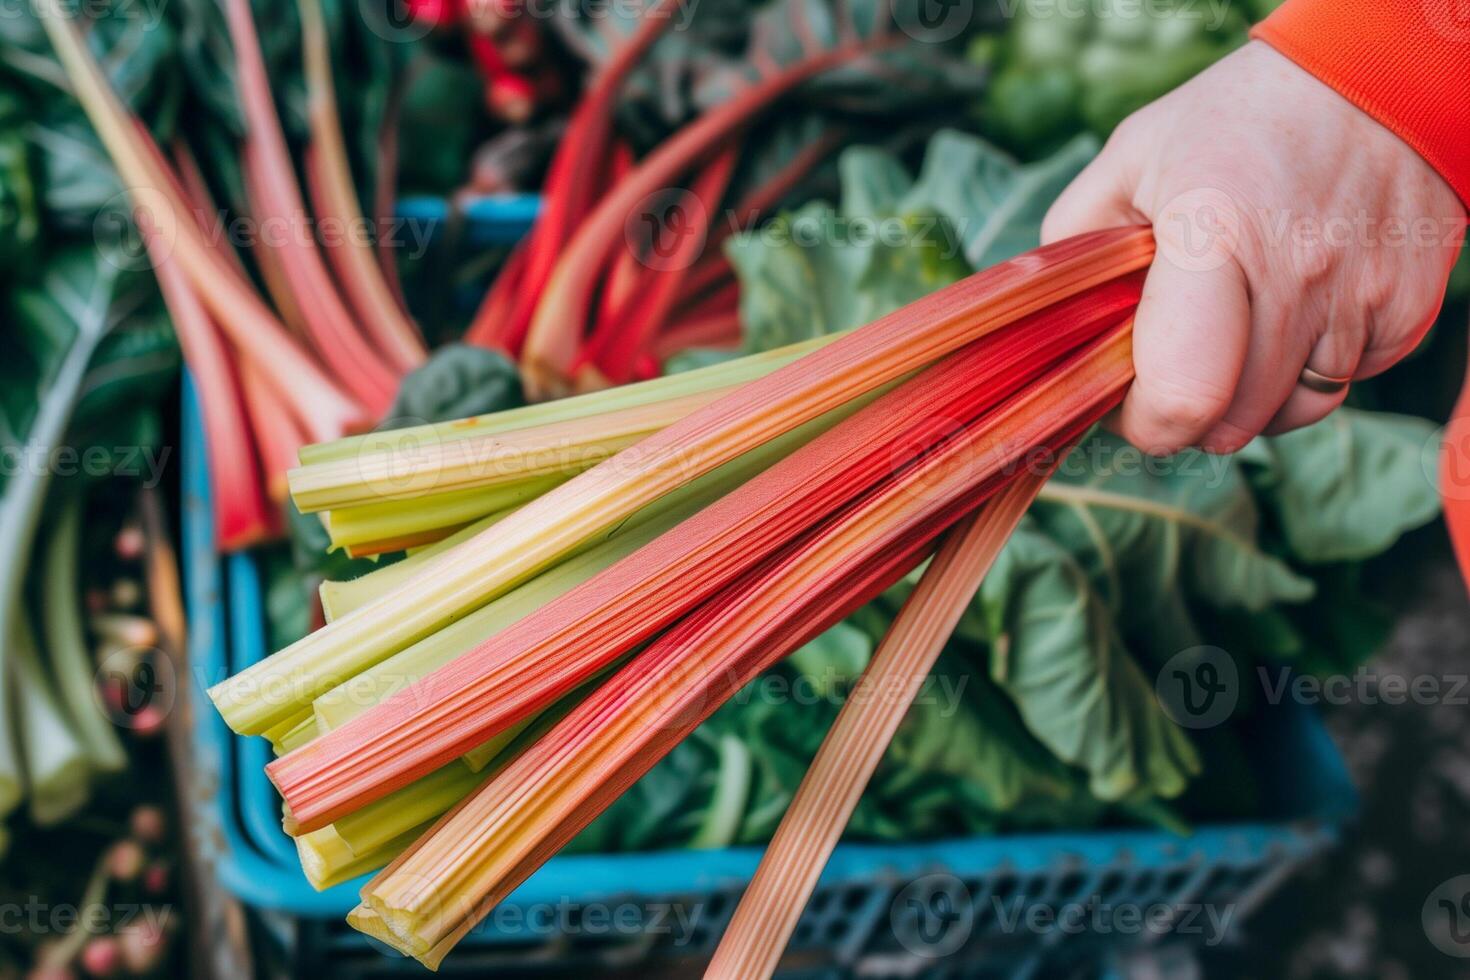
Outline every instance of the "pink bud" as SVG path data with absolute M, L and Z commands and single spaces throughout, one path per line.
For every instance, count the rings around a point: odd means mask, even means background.
M 162 862 L 154 862 L 144 871 L 142 881 L 144 890 L 149 894 L 155 896 L 161 896 L 167 892 L 170 878 L 168 866 Z
M 135 880 L 141 873 L 144 867 L 145 857 L 142 847 L 136 842 L 131 840 L 124 840 L 111 845 L 106 857 L 106 863 L 109 875 L 116 880 L 126 882 Z
M 85 972 L 94 977 L 105 978 L 114 976 L 121 966 L 122 956 L 118 942 L 113 937 L 108 936 L 91 939 L 83 949 L 80 959 L 81 965 Z
M 154 844 L 162 842 L 166 831 L 166 818 L 161 808 L 151 805 L 142 805 L 135 808 L 130 817 L 130 829 L 133 836 L 142 842 Z
M 146 544 L 145 537 L 140 527 L 135 524 L 128 524 L 120 529 L 114 540 L 114 550 L 118 557 L 125 561 L 135 561 L 141 558 L 144 553 Z

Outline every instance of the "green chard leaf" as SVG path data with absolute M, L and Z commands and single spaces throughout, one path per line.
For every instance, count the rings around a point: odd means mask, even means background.
M 1153 682 L 1130 656 L 1088 576 L 1071 554 L 1028 519 L 1016 532 L 983 583 L 979 598 L 991 636 L 991 677 L 1014 701 L 1028 729 L 1060 759 L 1087 772 L 1091 793 L 1106 801 L 1179 795 L 1199 769 L 1199 760 L 1185 732 L 1167 717 L 1155 697 Z
M 1280 525 L 1292 554 L 1303 562 L 1318 563 L 1361 560 L 1385 551 L 1403 534 L 1432 520 L 1440 512 L 1435 473 L 1424 464 L 1434 456 L 1426 451 L 1434 434 L 1434 426 L 1422 418 L 1342 407 L 1314 425 L 1279 436 L 1257 439 L 1242 456 L 1252 467 L 1251 477 Z
M 932 138 L 918 179 L 911 178 L 896 155 L 878 147 L 853 147 L 840 156 L 841 208 L 814 202 L 731 240 L 726 249 L 741 283 L 741 317 L 747 351 L 758 351 L 866 323 L 988 265 L 1038 245 L 1041 219 L 1052 199 L 1096 152 L 1096 142 L 1084 136 L 1043 162 L 1023 166 L 976 137 L 944 130 Z

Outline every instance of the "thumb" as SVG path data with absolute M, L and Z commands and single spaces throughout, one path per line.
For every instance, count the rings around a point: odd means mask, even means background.
M 1041 243 L 1046 244 L 1078 234 L 1120 226 L 1148 223 L 1146 217 L 1133 206 L 1134 178 L 1125 150 L 1121 149 L 1117 140 L 1110 140 L 1101 153 L 1073 180 L 1052 205 L 1043 219 L 1041 230 Z

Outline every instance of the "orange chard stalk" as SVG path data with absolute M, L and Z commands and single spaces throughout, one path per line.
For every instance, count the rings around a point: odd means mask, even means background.
M 556 726 L 429 831 L 410 853 L 363 889 L 363 903 L 391 944 L 433 968 L 471 927 L 741 687 L 763 670 L 882 591 L 922 560 L 943 528 L 1018 477 L 1014 470 L 1037 446 L 1059 451 L 1118 401 L 1132 377 L 1130 324 L 1121 324 L 1101 340 L 1067 358 L 1036 385 L 946 441 L 731 583 L 622 667 Z
M 815 756 L 735 912 L 704 976 L 744 980 L 771 976 L 828 859 L 872 775 L 919 690 L 983 579 L 1044 482 L 1045 475 L 1026 473 L 953 527 L 900 611 Z
M 414 370 L 428 358 L 423 339 L 384 276 L 373 243 L 366 238 L 368 226 L 357 197 L 343 136 L 333 80 L 327 34 L 319 0 L 301 0 L 303 56 L 308 89 L 308 120 L 311 136 L 305 162 L 309 190 L 318 218 L 335 220 L 345 240 L 328 244 L 325 250 L 349 303 L 376 346 L 401 373 Z
M 199 299 L 235 346 L 270 366 L 269 379 L 278 398 L 290 405 L 293 413 L 313 441 L 331 440 L 366 423 L 363 407 L 342 392 L 290 336 L 231 260 L 209 242 L 192 215 L 176 178 L 139 120 L 129 113 L 111 89 L 70 15 L 62 9 L 59 0 L 39 0 L 38 14 L 79 100 L 129 191 L 136 217 L 145 214 L 156 234 L 169 248 L 169 257 L 186 273 Z
M 1140 287 L 1136 275 L 1065 301 L 972 344 L 853 415 L 673 530 L 399 695 L 315 742 L 272 762 L 266 769 L 288 803 L 295 832 L 312 831 L 438 767 L 546 705 L 694 607 L 791 539 L 891 473 L 895 465 L 921 453 L 956 425 L 969 423 L 1036 380 L 1048 364 L 1125 316 L 1136 305 Z M 837 348 L 842 362 L 847 341 L 894 320 L 891 316 L 849 335 L 643 441 L 635 450 L 663 443 L 687 464 L 695 459 L 688 437 L 712 411 L 738 398 L 746 409 L 765 403 L 764 389 L 801 381 L 844 389 L 819 354 Z M 514 539 L 513 526 L 595 469 L 536 500 L 489 531 L 501 545 Z M 944 317 L 928 320 L 909 309 L 915 323 L 929 322 L 903 349 L 908 353 L 943 331 Z M 914 306 L 947 305 L 953 286 Z M 405 592 L 387 597 L 395 606 Z
M 286 229 L 279 241 L 260 241 L 260 248 L 276 250 L 281 272 L 299 309 L 315 352 L 356 398 L 376 416 L 384 415 L 395 396 L 401 372 L 394 370 L 358 330 L 354 317 L 343 302 L 318 250 L 275 105 L 248 0 L 225 0 L 226 19 L 235 51 L 236 82 L 247 129 L 242 161 L 260 195 L 256 217 L 262 230 L 273 219 L 282 223 Z

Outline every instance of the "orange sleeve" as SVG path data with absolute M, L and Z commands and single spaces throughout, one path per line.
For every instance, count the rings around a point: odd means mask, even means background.
M 1253 30 L 1252 35 L 1268 44 L 1331 87 L 1405 140 L 1451 184 L 1463 202 L 1470 206 L 1470 4 L 1462 0 L 1289 0 Z

